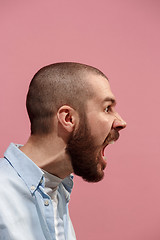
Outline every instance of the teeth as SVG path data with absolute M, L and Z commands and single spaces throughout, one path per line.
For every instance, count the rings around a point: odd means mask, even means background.
M 104 155 L 104 160 L 108 160 L 107 159 Z
M 113 140 L 108 143 L 110 144 L 114 144 L 116 142 Z
M 104 161 L 107 161 L 107 159 L 104 155 L 103 157 Z

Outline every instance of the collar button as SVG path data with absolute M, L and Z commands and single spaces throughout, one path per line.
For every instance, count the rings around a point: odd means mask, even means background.
M 32 190 L 30 191 L 34 191 L 35 190 L 35 186 L 33 184 L 30 189 Z

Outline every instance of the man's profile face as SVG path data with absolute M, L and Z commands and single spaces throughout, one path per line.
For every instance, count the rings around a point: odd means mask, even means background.
M 107 145 L 113 140 L 117 140 L 119 136 L 118 131 L 124 127 L 123 121 L 114 108 L 115 106 L 115 97 L 111 91 L 109 83 L 107 79 L 101 76 L 94 75 L 92 74 L 88 80 L 93 88 L 95 95 L 92 99 L 88 100 L 86 104 L 86 111 L 82 117 L 80 115 L 80 123 L 78 129 L 74 131 L 67 145 L 67 149 L 71 157 L 72 164 L 74 171 L 74 173 L 80 176 L 85 180 L 91 182 L 98 182 L 103 178 L 104 174 L 104 170 L 106 166 L 106 161 L 104 155 L 104 150 Z M 114 122 L 118 120 L 119 124 L 115 126 Z

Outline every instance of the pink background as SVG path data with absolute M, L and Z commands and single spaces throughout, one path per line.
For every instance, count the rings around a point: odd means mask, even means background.
M 109 77 L 112 89 L 117 98 L 118 103 L 117 110 L 128 123 L 128 127 L 121 134 L 120 140 L 112 146 L 108 147 L 106 153 L 108 164 L 105 174 L 105 178 L 102 182 L 95 184 L 84 183 L 80 178 L 75 177 L 75 183 L 70 204 L 70 212 L 76 232 L 78 240 L 160 240 L 160 148 L 159 144 L 160 126 L 159 96 L 160 82 L 160 0 L 101 0 L 97 1 L 91 0 L 46 0 L 20 1 L 0 0 L 0 27 L 1 31 L 0 44 L 1 67 L 0 76 L 0 134 L 1 138 L 0 151 L 1 157 L 10 142 L 25 143 L 29 135 L 29 123 L 25 108 L 25 98 L 29 82 L 36 71 L 42 66 L 59 61 L 77 61 L 98 67 Z

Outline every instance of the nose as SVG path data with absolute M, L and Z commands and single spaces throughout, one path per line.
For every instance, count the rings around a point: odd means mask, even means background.
M 115 113 L 115 117 L 112 127 L 118 131 L 119 131 L 125 128 L 127 124 L 126 123 L 121 117 L 118 113 Z

